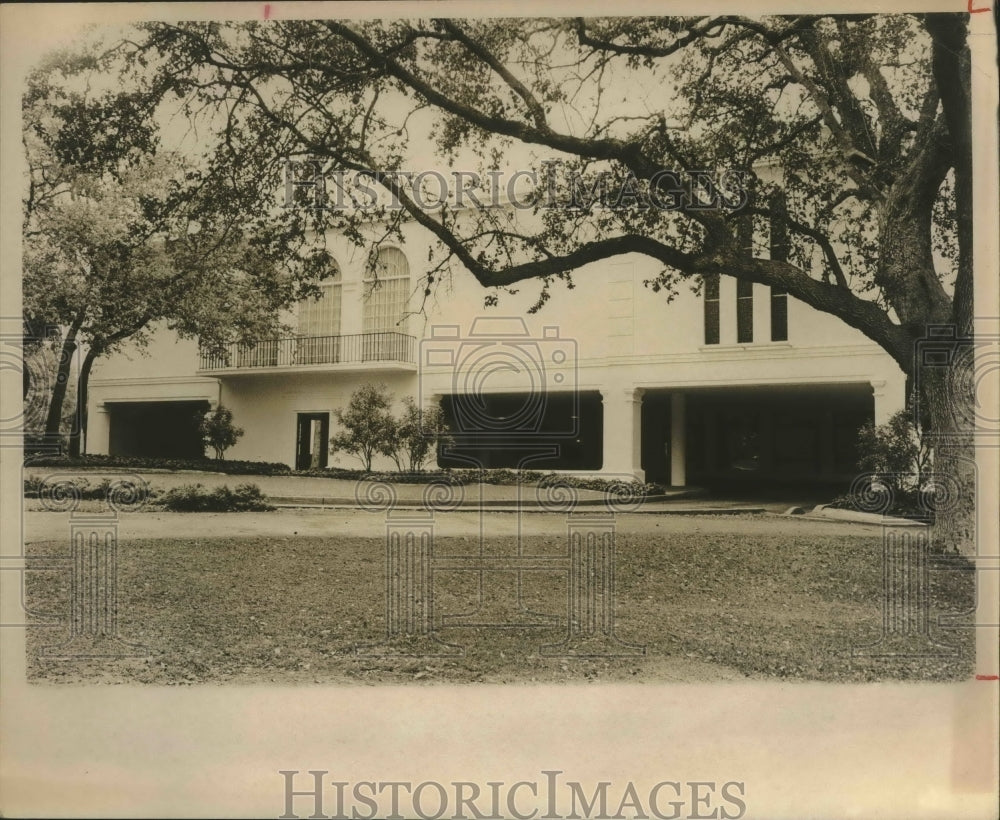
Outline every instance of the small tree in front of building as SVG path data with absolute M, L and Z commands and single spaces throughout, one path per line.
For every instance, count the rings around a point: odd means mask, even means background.
M 396 422 L 391 412 L 392 396 L 384 384 L 365 384 L 353 393 L 346 407 L 333 412 L 343 430 L 330 439 L 331 449 L 335 452 L 345 452 L 360 459 L 364 471 L 371 472 L 373 458 L 377 453 L 390 455 L 394 439 Z
M 235 445 L 238 439 L 244 435 L 244 430 L 236 426 L 233 421 L 233 414 L 230 409 L 220 404 L 215 411 L 207 411 L 199 421 L 199 431 L 204 446 L 213 448 L 216 460 L 223 460 L 225 451 Z
M 419 472 L 423 470 L 426 463 L 440 444 L 450 441 L 449 429 L 446 416 L 439 406 L 435 405 L 422 410 L 411 397 L 404 397 L 403 402 L 403 413 L 395 420 L 389 454 L 393 459 L 399 471 Z

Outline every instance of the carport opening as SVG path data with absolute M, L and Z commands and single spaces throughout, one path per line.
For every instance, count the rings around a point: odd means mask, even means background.
M 107 404 L 110 419 L 109 454 L 115 456 L 187 458 L 204 458 L 204 448 L 198 430 L 199 421 L 210 406 L 208 401 L 190 401 L 121 402 Z
M 874 418 L 874 398 L 869 384 L 838 384 L 689 389 L 683 390 L 685 405 L 685 459 L 687 484 L 717 489 L 811 485 L 846 488 L 857 473 L 857 436 L 860 426 Z M 669 390 L 648 390 L 643 398 L 642 429 L 642 459 L 647 481 L 670 482 L 671 410 Z

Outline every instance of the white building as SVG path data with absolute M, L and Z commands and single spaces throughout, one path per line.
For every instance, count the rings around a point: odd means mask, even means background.
M 857 429 L 867 418 L 882 422 L 904 405 L 905 375 L 880 347 L 836 318 L 767 288 L 724 278 L 697 295 L 685 287 L 671 304 L 642 284 L 659 270 L 655 262 L 635 254 L 577 270 L 574 289 L 558 288 L 539 314 L 525 313 L 537 297 L 538 283 L 525 282 L 497 308 L 483 309 L 484 289 L 464 270 L 440 286 L 416 315 L 423 299 L 422 269 L 428 257 L 419 227 L 410 224 L 405 245 L 380 250 L 383 272 L 378 289 L 366 286 L 364 253 L 331 237 L 329 246 L 337 261 L 320 300 L 302 304 L 289 319 L 299 329 L 296 337 L 233 346 L 226 357 L 201 357 L 196 343 L 159 331 L 145 355 L 136 350 L 99 361 L 93 372 L 89 401 L 88 452 L 127 455 L 201 456 L 191 420 L 197 410 L 223 403 L 246 432 L 226 458 L 283 462 L 293 466 L 359 466 L 350 456 L 330 453 L 328 441 L 337 426 L 333 414 L 365 382 L 383 382 L 399 399 L 410 394 L 424 404 L 437 398 L 467 430 L 481 429 L 442 465 L 472 464 L 633 476 L 676 485 L 709 485 L 731 479 L 841 482 L 856 474 L 854 443 Z

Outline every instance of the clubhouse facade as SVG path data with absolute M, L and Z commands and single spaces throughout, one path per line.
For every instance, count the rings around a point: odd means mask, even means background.
M 554 283 L 550 301 L 531 315 L 541 284 L 529 281 L 500 296 L 499 305 L 484 309 L 485 289 L 460 268 L 425 296 L 426 241 L 416 225 L 404 227 L 404 244 L 378 247 L 378 286 L 365 276 L 369 253 L 331 235 L 327 245 L 337 262 L 322 285 L 322 297 L 302 303 L 284 319 L 296 331 L 284 338 L 232 345 L 223 354 L 203 354 L 196 343 L 161 327 L 146 350 L 126 350 L 97 362 L 91 377 L 86 452 L 117 455 L 188 457 L 203 455 L 193 420 L 199 411 L 224 404 L 245 432 L 226 458 L 280 462 L 299 468 L 358 467 L 352 456 L 330 452 L 329 441 L 338 426 L 334 414 L 363 383 L 383 383 L 398 401 L 409 395 L 423 406 L 438 401 L 460 433 L 451 448 L 439 454 L 439 466 L 503 467 L 635 478 L 678 486 L 709 486 L 731 482 L 846 483 L 857 473 L 855 443 L 858 428 L 868 420 L 883 422 L 904 405 L 905 375 L 882 349 L 853 328 L 776 290 L 722 276 L 695 292 L 683 282 L 672 302 L 643 284 L 657 275 L 658 263 L 636 254 L 589 265 L 575 272 L 573 289 Z M 392 468 L 388 458 L 374 467 Z

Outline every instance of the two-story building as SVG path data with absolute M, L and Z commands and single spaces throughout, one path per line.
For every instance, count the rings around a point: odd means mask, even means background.
M 225 355 L 201 355 L 196 343 L 160 330 L 146 352 L 125 352 L 98 362 L 91 382 L 87 449 L 91 454 L 201 456 L 195 414 L 222 403 L 246 432 L 227 458 L 283 462 L 295 467 L 359 466 L 350 456 L 330 452 L 329 440 L 336 427 L 335 413 L 364 382 L 383 382 L 398 399 L 411 395 L 421 404 L 438 400 L 464 433 L 451 452 L 441 455 L 441 466 L 498 466 L 632 476 L 675 485 L 711 485 L 730 481 L 847 482 L 856 472 L 855 436 L 860 425 L 871 418 L 881 423 L 904 404 L 905 375 L 880 347 L 839 320 L 772 289 L 723 277 L 705 283 L 700 293 L 684 288 L 671 304 L 643 284 L 656 275 L 657 263 L 635 254 L 579 269 L 574 275 L 575 288 L 556 291 L 541 311 L 528 316 L 538 286 L 528 281 L 493 308 L 483 309 L 484 291 L 468 272 L 458 271 L 425 298 L 420 266 L 428 256 L 420 227 L 409 224 L 402 246 L 380 248 L 378 286 L 366 277 L 366 253 L 334 236 L 327 243 L 337 262 L 322 286 L 322 297 L 301 304 L 286 318 L 297 331 L 289 337 L 232 345 Z

